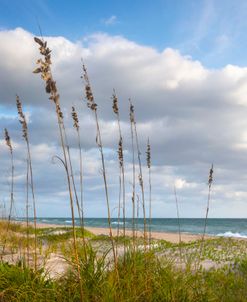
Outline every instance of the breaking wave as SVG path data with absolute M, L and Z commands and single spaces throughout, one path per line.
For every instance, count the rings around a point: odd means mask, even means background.
M 227 237 L 242 238 L 247 238 L 247 235 L 246 235 L 239 233 L 234 233 L 230 231 L 227 232 L 223 233 L 216 234 L 218 235 L 216 236 L 223 237 Z

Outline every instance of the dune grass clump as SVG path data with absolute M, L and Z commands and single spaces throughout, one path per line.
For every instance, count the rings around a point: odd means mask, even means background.
M 108 255 L 107 251 L 100 256 L 98 256 L 93 248 L 89 248 L 87 261 L 80 262 L 81 270 L 80 268 L 84 297 L 84 301 L 95 301 L 99 302 L 108 301 L 117 301 L 121 302 L 128 301 L 168 301 L 166 302 L 175 301 L 202 302 L 206 301 L 241 302 L 246 301 L 247 291 L 247 269 L 246 260 L 241 261 L 235 269 L 224 267 L 207 271 L 203 270 L 194 271 L 189 267 L 182 271 L 176 268 L 173 263 L 165 259 L 161 260 L 152 252 L 145 253 L 137 252 L 134 256 L 132 252 L 127 253 L 125 259 L 119 257 L 119 279 L 117 283 L 114 276 L 115 270 L 110 268 Z M 41 271 L 35 271 L 27 267 L 20 265 L 10 265 L 1 263 L 0 268 L 0 301 L 9 302 L 15 301 L 19 302 L 24 301 L 80 301 L 80 287 L 77 281 L 76 275 L 77 268 L 72 266 L 70 270 L 58 279 L 52 280 Z M 135 267 L 133 267 L 133 256 L 135 259 Z M 84 253 L 79 248 L 78 253 Z

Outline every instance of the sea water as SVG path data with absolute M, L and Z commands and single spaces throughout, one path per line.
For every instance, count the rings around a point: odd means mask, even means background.
M 207 220 L 206 234 L 217 236 L 247 238 L 247 219 L 211 218 Z M 151 230 L 155 232 L 170 232 L 174 233 L 178 232 L 178 218 L 153 218 L 151 222 Z M 205 219 L 195 218 L 180 218 L 180 228 L 183 233 L 199 234 L 203 233 Z M 91 227 L 108 228 L 108 218 L 84 218 L 85 227 Z M 37 223 L 42 223 L 60 225 L 64 225 L 71 226 L 72 222 L 71 218 L 37 218 Z M 143 219 L 139 218 L 140 219 L 136 219 L 136 224 L 137 228 L 141 230 L 143 227 Z M 111 221 L 112 228 L 118 228 L 118 218 L 112 218 Z M 126 218 L 126 228 L 131 230 L 132 226 L 132 218 Z M 76 225 L 80 226 L 80 222 L 77 217 L 75 220 Z M 124 220 L 120 219 L 120 227 L 124 226 L 123 225 L 123 221 Z M 25 221 L 25 218 L 18 218 L 17 220 L 21 221 Z M 148 218 L 146 222 L 149 222 Z

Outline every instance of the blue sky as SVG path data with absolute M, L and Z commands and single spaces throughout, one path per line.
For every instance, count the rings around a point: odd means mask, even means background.
M 41 56 L 33 39 L 34 35 L 39 35 L 39 23 L 44 37 L 52 51 L 52 71 L 58 87 L 68 135 L 77 184 L 79 180 L 77 142 L 70 115 L 71 105 L 76 106 L 80 118 L 84 165 L 84 179 L 85 213 L 87 217 L 106 216 L 106 211 L 99 154 L 95 141 L 95 125 L 91 114 L 82 100 L 84 94 L 81 79 L 81 57 L 86 63 L 98 108 L 103 142 L 106 152 L 106 165 L 108 172 L 109 191 L 113 216 L 117 207 L 119 186 L 118 181 L 117 146 L 118 141 L 116 121 L 111 109 L 111 96 L 114 87 L 119 97 L 126 169 L 127 214 L 131 216 L 131 184 L 132 178 L 130 130 L 128 120 L 128 98 L 132 98 L 135 106 L 142 158 L 144 164 L 147 138 L 150 138 L 152 149 L 153 213 L 155 217 L 176 217 L 173 189 L 175 183 L 181 207 L 181 217 L 204 217 L 206 203 L 208 172 L 213 161 L 215 168 L 210 217 L 245 217 L 247 212 L 247 54 L 247 2 L 242 0 L 166 1 L 137 1 L 131 0 L 113 1 L 34 1 L 0 0 L 0 129 L 7 127 L 14 145 L 16 172 L 15 194 L 18 209 L 22 212 L 25 201 L 25 146 L 16 114 L 15 97 L 19 93 L 28 119 L 38 207 L 38 216 L 69 216 L 68 195 L 65 178 L 60 166 L 52 163 L 52 156 L 61 154 L 54 108 L 44 90 L 44 84 L 40 78 L 32 73 L 36 60 Z M 9 159 L 4 140 L 0 138 L 0 202 L 9 200 Z M 144 184 L 148 175 L 144 167 Z
M 113 35 L 120 35 L 139 44 L 148 45 L 159 50 L 169 47 L 179 49 L 182 54 L 191 56 L 205 65 L 212 68 L 221 67 L 227 64 L 246 65 L 247 60 L 245 54 L 247 43 L 244 37 L 247 30 L 247 3 L 243 0 L 234 1 L 230 0 L 176 0 L 172 1 L 160 0 L 133 0 L 76 1 L 40 0 L 33 1 L 21 0 L 1 0 L 0 7 L 0 28 L 5 29 L 12 29 L 20 26 L 35 34 L 39 34 L 38 22 L 44 35 L 63 36 L 73 41 L 79 40 L 96 32 L 103 32 Z

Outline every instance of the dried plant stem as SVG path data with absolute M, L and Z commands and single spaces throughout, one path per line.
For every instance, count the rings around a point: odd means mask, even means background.
M 122 190 L 123 210 L 123 233 L 124 239 L 126 236 L 126 209 L 125 190 L 125 171 L 124 164 L 123 145 L 123 138 L 121 128 L 119 110 L 118 103 L 118 99 L 115 90 L 113 90 L 113 97 L 112 95 L 113 102 L 113 106 L 112 104 L 113 111 L 116 115 L 117 119 L 119 136 L 118 153 L 119 166 L 120 172 L 120 192 L 121 190 L 121 184 L 122 186 Z M 126 243 L 124 240 L 124 253 L 125 255 L 126 247 Z
M 87 259 L 86 246 L 85 235 L 85 231 L 84 226 L 85 228 L 84 217 L 84 210 L 83 193 L 83 175 L 82 158 L 82 152 L 81 143 L 80 134 L 79 130 L 77 131 L 78 137 L 78 143 L 79 153 L 80 171 L 80 194 L 81 212 L 81 217 L 82 231 L 82 235 L 84 247 L 85 258 Z
M 38 67 L 32 72 L 37 73 L 41 73 L 41 78 L 45 81 L 46 85 L 46 92 L 50 95 L 49 99 L 53 101 L 55 105 L 58 125 L 59 125 L 59 131 L 61 144 L 63 155 L 64 160 L 62 160 L 66 171 L 68 189 L 69 193 L 72 222 L 73 238 L 73 243 L 74 253 L 77 270 L 77 275 L 79 283 L 80 289 L 80 298 L 83 302 L 83 292 L 79 260 L 77 248 L 74 211 L 73 198 L 72 188 L 70 176 L 71 167 L 69 163 L 68 156 L 70 160 L 70 157 L 66 145 L 69 146 L 66 142 L 66 134 L 64 125 L 63 120 L 63 114 L 60 107 L 60 97 L 57 91 L 56 83 L 53 79 L 51 69 L 51 50 L 47 46 L 47 42 L 43 41 L 35 36 L 34 40 L 39 46 L 40 54 L 45 58 L 37 60 Z
M 213 163 L 212 165 L 209 172 L 208 187 L 208 194 L 207 203 L 206 214 L 204 222 L 204 227 L 202 236 L 201 241 L 199 253 L 198 265 L 199 265 L 201 260 L 202 254 L 204 247 L 205 236 L 206 232 L 207 222 L 209 210 L 210 201 L 211 197 L 211 190 L 213 179 Z
M 151 148 L 150 143 L 148 138 L 147 147 L 146 155 L 147 157 L 147 164 L 149 180 L 149 249 L 151 249 L 152 233 L 152 227 L 151 229 L 152 221 L 152 191 L 151 174 Z
M 77 113 L 74 107 L 72 107 L 72 117 L 74 121 L 74 125 L 73 125 L 76 130 L 77 134 L 78 146 L 79 152 L 79 156 L 80 176 L 80 201 L 81 205 L 80 206 L 76 188 L 74 179 L 74 175 L 71 161 L 70 152 L 68 142 L 67 145 L 67 150 L 69 157 L 72 181 L 73 184 L 76 201 L 81 228 L 82 233 L 84 257 L 87 259 L 86 245 L 84 227 L 84 217 L 83 196 L 83 188 L 82 167 L 82 152 L 80 134 L 79 120 L 77 114 Z M 67 143 L 67 138 L 66 133 L 64 128 L 65 137 Z
M 178 201 L 176 189 L 176 185 L 174 183 L 174 192 L 176 207 L 177 218 L 178 224 L 179 240 L 179 246 L 180 258 L 180 262 L 182 262 L 182 257 L 181 242 L 181 230 L 180 219 L 179 210 Z
M 104 182 L 105 192 L 107 207 L 108 219 L 109 233 L 111 241 L 113 253 L 114 261 L 116 270 L 118 266 L 117 263 L 117 257 L 116 253 L 115 248 L 112 231 L 111 220 L 110 207 L 108 190 L 107 179 L 106 175 L 105 162 L 102 144 L 101 134 L 99 125 L 98 120 L 97 111 L 95 111 L 95 117 L 97 132 L 98 145 L 101 157 L 102 167 L 103 178 Z
M 37 219 L 36 208 L 36 204 L 34 190 L 33 172 L 32 165 L 31 154 L 30 149 L 29 140 L 27 140 L 27 144 L 28 156 L 30 172 L 30 178 L 31 188 L 33 203 L 33 208 L 34 226 L 34 245 L 35 243 L 34 252 L 34 265 L 36 271 L 37 269 Z
M 142 169 L 141 156 L 141 152 L 140 152 L 138 136 L 137 129 L 134 112 L 134 107 L 131 103 L 133 115 L 133 121 L 135 138 L 137 150 L 139 170 L 139 174 L 138 179 L 139 177 L 139 183 L 141 190 L 142 199 L 142 203 L 144 227 L 144 248 L 146 251 L 147 237 L 147 226 L 146 217 L 145 198 L 144 188 L 143 179 Z
M 118 222 L 117 235 L 117 239 L 119 238 L 120 228 L 120 219 L 121 213 L 120 215 L 121 211 L 121 205 L 122 189 L 122 182 L 121 173 L 119 176 L 119 191 L 118 206 Z
M 115 248 L 113 236 L 112 232 L 111 219 L 110 207 L 108 191 L 107 179 L 106 174 L 105 163 L 101 133 L 99 125 L 98 117 L 97 112 L 97 105 L 94 100 L 94 98 L 89 80 L 87 72 L 87 70 L 84 64 L 83 65 L 83 74 L 82 78 L 84 79 L 85 83 L 85 89 L 87 104 L 88 108 L 92 110 L 94 112 L 94 116 L 96 125 L 96 142 L 98 146 L 101 157 L 102 169 L 103 178 L 104 182 L 105 193 L 107 208 L 108 220 L 109 234 L 111 242 L 113 254 L 115 268 L 116 272 L 117 280 L 119 280 L 118 269 L 118 263 L 117 256 Z
M 75 220 L 74 211 L 73 198 L 71 182 L 70 178 L 68 162 L 65 145 L 63 129 L 65 129 L 62 117 L 61 118 L 62 115 L 57 113 L 58 125 L 59 125 L 60 139 L 63 153 L 64 161 L 64 165 L 66 172 L 68 188 L 70 200 L 71 216 L 72 220 L 72 224 L 73 242 L 74 253 L 76 264 L 80 289 L 81 302 L 83 301 L 83 293 L 81 276 L 79 260 L 77 246 L 76 234 L 75 225 Z M 60 108 L 59 102 L 58 104 L 59 108 Z M 68 147 L 67 150 L 68 152 Z
M 135 182 L 136 175 L 135 170 L 135 155 L 134 136 L 134 129 L 132 112 L 132 105 L 130 101 L 130 117 L 131 135 L 131 141 L 132 159 L 132 228 L 133 246 L 135 250 L 136 240 L 135 241 L 136 236 L 136 230 L 135 213 L 135 191 L 136 187 Z M 138 212 L 138 209 L 137 210 Z
M 33 204 L 33 209 L 34 229 L 35 244 L 34 251 L 34 264 L 35 272 L 37 269 L 37 230 L 36 217 L 37 219 L 36 212 L 36 203 L 34 191 L 33 171 L 32 166 L 31 153 L 30 148 L 29 137 L 28 128 L 25 115 L 23 112 L 22 108 L 22 104 L 19 98 L 19 96 L 16 96 L 16 101 L 19 118 L 19 120 L 22 126 L 23 137 L 26 143 L 27 149 L 28 168 L 30 173 L 30 180 L 32 196 Z M 27 183 L 27 192 L 29 188 Z
M 29 236 L 29 161 L 27 157 L 27 162 L 26 179 L 26 230 L 27 248 L 27 252 L 26 261 L 28 266 L 29 266 L 30 256 Z
M 6 145 L 8 146 L 10 154 L 11 166 L 11 183 L 10 202 L 10 207 L 9 211 L 7 227 L 6 231 L 6 235 L 5 240 L 3 246 L 2 255 L 4 254 L 6 245 L 6 242 L 8 234 L 11 221 L 12 213 L 14 202 L 14 181 L 14 163 L 13 154 L 13 150 L 11 142 L 7 129 L 5 129 L 5 137 Z

